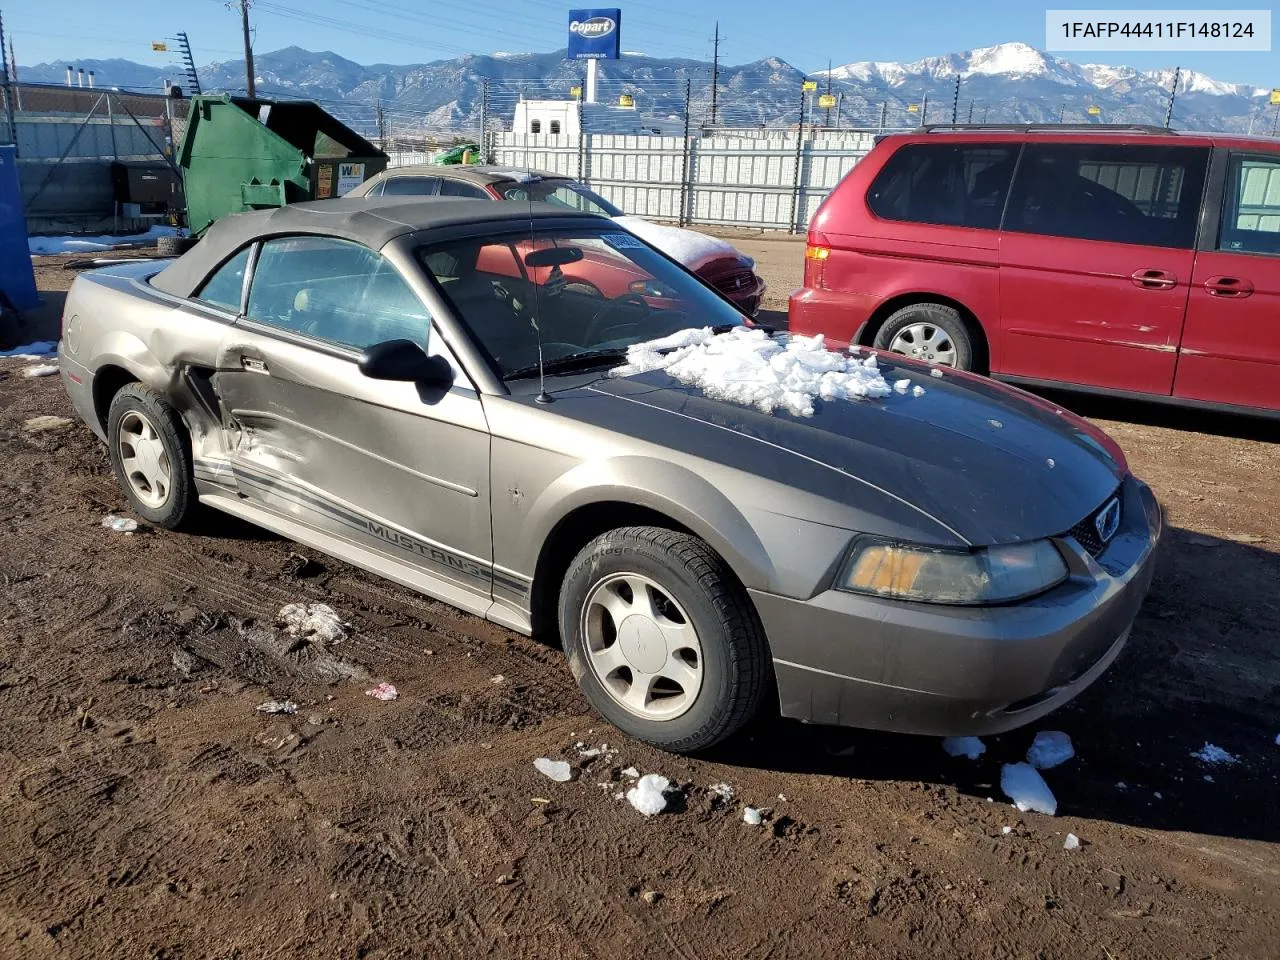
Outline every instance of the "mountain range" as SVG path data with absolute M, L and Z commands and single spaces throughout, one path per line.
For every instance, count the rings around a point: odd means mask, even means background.
M 1019 122 L 1089 121 L 1164 124 L 1175 70 L 1138 71 L 1134 68 L 1072 63 L 1018 41 L 904 63 L 863 60 L 808 75 L 778 57 L 718 68 L 715 122 L 731 126 L 788 125 L 798 121 L 802 81 L 808 79 L 839 96 L 839 122 L 846 126 L 910 125 L 922 120 L 950 122 L 953 110 L 960 121 Z M 565 60 L 564 53 L 472 55 L 412 65 L 358 64 L 333 53 L 291 47 L 254 57 L 258 95 L 314 99 L 365 132 L 373 128 L 378 103 L 391 130 L 402 133 L 476 128 L 483 107 L 491 118 L 509 119 L 518 98 L 569 97 L 571 87 L 582 84 L 583 64 Z M 599 100 L 614 102 L 620 93 L 630 94 L 645 117 L 683 118 L 687 80 L 694 126 L 711 122 L 712 96 L 710 62 L 627 53 L 621 60 L 602 62 Z M 1276 120 L 1268 108 L 1269 90 L 1220 81 L 1192 71 L 1180 72 L 1172 122 L 1174 128 L 1229 131 L 1270 130 Z M 20 68 L 23 81 L 62 83 L 67 64 L 95 72 L 96 85 L 158 91 L 166 78 L 182 83 L 177 67 L 158 68 L 120 59 L 69 61 Z M 244 91 L 244 61 L 212 62 L 199 70 L 204 91 Z M 816 110 L 816 121 L 836 123 L 835 111 Z M 805 122 L 815 113 L 809 97 Z

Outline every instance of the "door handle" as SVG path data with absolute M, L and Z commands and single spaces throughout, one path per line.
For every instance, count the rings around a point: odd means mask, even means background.
M 1178 282 L 1175 275 L 1166 271 L 1157 269 L 1140 269 L 1130 274 L 1130 279 L 1136 286 L 1146 289 L 1166 289 L 1174 287 Z
M 1249 281 L 1234 277 L 1226 276 L 1215 276 L 1206 280 L 1203 286 L 1210 296 L 1230 298 L 1243 298 L 1251 295 L 1255 289 Z
M 245 371 L 265 374 L 269 372 L 266 362 L 260 358 L 244 354 L 240 356 L 240 365 Z

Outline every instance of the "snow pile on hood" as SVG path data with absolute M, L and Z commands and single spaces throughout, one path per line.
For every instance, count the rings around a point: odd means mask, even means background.
M 770 337 L 765 331 L 740 327 L 718 335 L 709 328 L 683 330 L 667 337 L 629 346 L 626 364 L 611 371 L 617 377 L 662 370 L 679 381 L 699 387 L 710 398 L 753 406 L 768 414 L 780 406 L 796 416 L 813 416 L 815 399 L 832 400 L 859 397 L 887 397 L 893 390 L 881 374 L 875 357 L 858 358 L 824 348 L 823 337 Z
M 175 227 L 154 225 L 146 233 L 120 236 L 105 235 L 93 236 L 38 236 L 29 238 L 29 253 L 43 255 L 82 252 L 92 252 L 109 250 L 121 244 L 142 245 L 155 242 L 159 237 L 177 235 L 180 231 Z
M 636 216 L 619 216 L 612 219 L 629 231 L 691 269 L 695 269 L 705 263 L 717 258 L 744 256 L 726 241 L 700 233 L 680 228 L 655 223 Z

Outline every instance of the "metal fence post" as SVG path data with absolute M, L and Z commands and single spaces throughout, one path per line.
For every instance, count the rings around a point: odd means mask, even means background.
M 689 222 L 688 211 L 688 202 L 691 191 L 691 185 L 689 180 L 690 166 L 690 138 L 691 80 L 685 79 L 684 125 L 683 133 L 681 178 L 679 200 L 678 223 L 684 225 Z
M 802 86 L 800 101 L 800 108 L 795 159 L 792 218 L 789 232 L 794 233 L 798 232 L 799 224 L 801 165 L 804 131 L 804 119 L 806 97 Z
M 479 142 L 481 157 L 481 162 L 487 164 L 492 162 L 488 149 L 487 131 L 489 88 L 489 82 L 486 78 L 482 83 L 479 123 L 480 127 Z

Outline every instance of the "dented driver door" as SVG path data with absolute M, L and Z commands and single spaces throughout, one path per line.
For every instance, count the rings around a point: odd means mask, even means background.
M 247 314 L 229 329 L 220 350 L 214 384 L 222 405 L 233 474 L 241 496 L 336 539 L 332 552 L 342 555 L 341 540 L 353 543 L 472 594 L 491 595 L 492 577 L 489 496 L 489 434 L 480 400 L 438 337 L 433 339 L 427 311 L 387 260 L 359 245 L 327 237 L 273 239 L 263 245 L 251 287 Z M 357 368 L 361 349 L 373 343 L 402 338 L 416 341 L 449 360 L 456 374 L 452 387 L 425 388 L 412 383 L 372 380 Z

